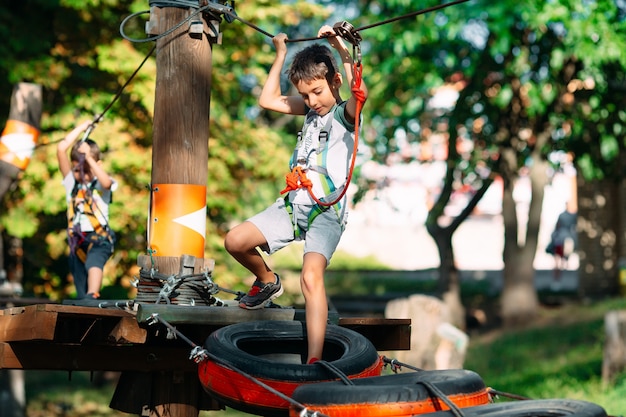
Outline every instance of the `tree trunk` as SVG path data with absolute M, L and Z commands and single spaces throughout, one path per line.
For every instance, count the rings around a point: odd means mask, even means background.
M 618 270 L 620 257 L 625 257 L 626 250 L 624 225 L 626 221 L 626 211 L 624 206 L 626 199 L 626 181 L 616 182 L 609 179 L 594 181 L 587 181 L 579 176 L 579 197 L 578 226 L 580 267 L 579 278 L 579 297 L 594 299 L 617 294 L 619 290 Z M 621 288 L 623 293 L 626 289 L 626 285 Z
M 516 326 L 525 325 L 536 316 L 539 303 L 534 283 L 535 273 L 533 264 L 538 242 L 539 229 L 544 191 L 547 179 L 545 162 L 535 158 L 529 172 L 531 192 L 531 198 L 528 210 L 528 217 L 522 241 L 520 237 L 519 221 L 526 221 L 526 219 L 519 219 L 517 205 L 513 197 L 513 190 L 515 182 L 510 176 L 504 179 L 503 207 L 504 233 L 504 272 L 503 277 L 504 283 L 500 303 L 501 316 L 505 326 Z M 515 172 L 515 170 L 502 170 L 506 172 Z
M 438 250 L 440 260 L 438 286 L 437 294 L 447 306 L 450 316 L 450 323 L 461 329 L 465 329 L 465 310 L 462 303 L 461 296 L 461 289 L 459 272 L 456 267 L 452 242 L 452 231 L 454 230 L 449 227 L 445 228 L 430 225 L 426 227 L 435 242 Z

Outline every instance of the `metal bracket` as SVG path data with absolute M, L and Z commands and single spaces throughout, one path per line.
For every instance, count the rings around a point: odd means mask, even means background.
M 337 22 L 333 27 L 333 28 L 337 35 L 340 36 L 348 42 L 355 46 L 358 46 L 362 40 L 362 38 L 358 32 L 355 29 L 353 25 L 346 21 Z
M 217 15 L 212 14 L 214 13 L 204 12 L 220 20 L 220 15 L 224 14 L 224 18 L 228 23 L 232 23 L 235 19 L 232 15 L 236 16 L 234 5 L 232 6 L 227 5 L 226 2 L 223 4 L 211 1 L 201 0 L 199 3 L 202 8 L 205 8 L 211 12 L 217 13 Z

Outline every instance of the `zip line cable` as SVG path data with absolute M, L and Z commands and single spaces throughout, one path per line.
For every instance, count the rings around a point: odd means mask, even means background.
M 123 91 L 129 84 L 156 49 L 156 45 L 154 45 L 145 57 L 141 63 L 135 70 L 132 75 L 128 78 L 124 85 L 120 88 L 114 97 L 104 110 L 97 116 L 93 120 L 86 130 L 81 142 L 86 140 L 91 132 L 102 119 L 104 115 L 113 105 L 117 101 L 121 95 Z
M 156 45 L 151 48 L 151 49 L 145 57 L 141 63 L 135 70 L 122 87 L 118 91 L 114 97 L 111 101 L 99 115 L 95 116 L 92 122 L 88 127 L 85 132 L 81 140 L 82 141 L 86 140 L 91 132 L 93 131 L 96 126 L 103 118 L 105 114 L 121 96 L 124 90 L 130 83 L 150 57 L 154 52 L 156 48 Z M 62 141 L 63 139 L 58 140 L 50 142 L 43 144 L 39 144 L 34 147 L 39 148 L 45 146 L 54 144 Z
M 126 35 L 124 28 L 128 21 L 137 16 L 142 14 L 149 13 L 151 10 L 140 11 L 127 16 L 120 25 L 120 33 L 123 38 L 134 43 L 140 43 L 154 41 L 171 33 L 193 18 L 195 16 L 208 10 L 215 10 L 224 14 L 227 16 L 226 20 L 230 22 L 237 20 L 264 35 L 271 38 L 273 35 L 256 25 L 240 17 L 235 13 L 234 8 L 218 4 L 210 4 L 197 9 L 196 11 L 173 27 L 159 35 L 142 39 L 132 38 Z M 424 14 L 469 1 L 470 0 L 454 0 L 454 1 L 423 9 L 354 29 L 350 30 L 352 34 L 375 27 Z M 85 132 L 81 141 L 85 141 L 96 126 L 102 119 L 105 114 L 119 98 L 124 90 L 156 49 L 156 44 L 151 49 L 142 62 L 116 94 L 113 99 L 101 113 L 94 118 L 92 123 Z M 164 7 L 197 7 L 194 1 L 176 0 L 178 1 L 164 1 L 151 3 L 151 6 Z M 326 36 L 320 37 L 313 37 L 293 39 L 288 39 L 285 41 L 291 43 L 324 39 Z M 36 148 L 52 144 L 60 141 L 55 141 L 44 144 L 37 145 Z
M 229 23 L 236 20 L 246 25 L 271 39 L 274 35 L 254 24 L 238 16 L 233 7 L 223 5 L 215 3 L 211 4 L 199 8 L 173 27 L 161 34 L 143 39 L 131 38 L 125 34 L 124 28 L 128 21 L 142 14 L 150 13 L 150 9 L 133 13 L 125 18 L 120 25 L 120 33 L 123 38 L 132 42 L 137 43 L 147 42 L 156 40 L 171 33 L 180 27 L 186 22 L 190 21 L 193 17 L 208 10 L 224 14 Z M 354 33 L 397 21 L 406 19 L 470 1 L 471 0 L 454 0 L 454 1 L 419 10 L 368 25 L 357 28 L 352 31 Z M 158 2 L 150 3 L 151 6 L 178 6 L 192 7 L 188 0 L 184 5 L 180 1 Z M 307 38 L 287 39 L 286 42 L 290 43 L 319 40 L 325 37 L 305 37 Z
M 471 0 L 454 0 L 454 1 L 423 9 L 412 12 L 399 16 L 368 25 L 357 28 L 352 31 L 354 33 L 397 21 L 406 19 L 442 9 L 470 1 Z M 225 10 L 223 12 L 233 18 L 269 37 L 273 37 L 273 35 L 253 24 L 237 16 L 233 9 Z M 307 41 L 312 41 L 325 38 L 323 37 L 309 37 L 307 38 L 287 39 L 286 42 L 291 42 L 291 43 Z
M 198 8 L 195 2 L 190 0 L 173 0 L 169 1 L 155 1 L 150 3 L 151 6 L 162 7 L 182 7 L 197 8 L 197 10 L 181 21 L 176 25 L 163 33 L 155 36 L 142 39 L 131 38 L 125 33 L 124 28 L 128 21 L 137 16 L 142 14 L 149 13 L 151 10 L 140 11 L 127 16 L 120 25 L 120 33 L 123 38 L 134 43 L 140 43 L 154 41 L 168 35 L 190 20 L 195 16 L 208 10 L 222 13 L 226 16 L 226 20 L 230 22 L 237 20 L 264 35 L 268 37 L 273 37 L 275 36 L 254 24 L 238 16 L 232 7 L 219 4 L 211 4 Z M 356 40 L 347 38 L 351 36 L 357 37 L 359 32 L 375 27 L 439 10 L 455 5 L 467 2 L 470 0 L 454 0 L 454 1 L 423 9 L 412 12 L 375 23 L 357 28 L 353 28 L 340 35 L 354 45 Z M 126 82 L 118 91 L 113 99 L 99 115 L 95 116 L 91 124 L 86 130 L 81 140 L 82 141 L 86 140 L 106 113 L 119 98 L 124 90 L 156 49 L 156 45 L 154 45 L 141 63 L 136 69 Z M 285 41 L 291 43 L 318 40 L 326 38 L 327 36 L 313 37 L 293 39 L 288 39 Z M 37 145 L 36 148 L 58 142 L 56 141 L 45 144 Z

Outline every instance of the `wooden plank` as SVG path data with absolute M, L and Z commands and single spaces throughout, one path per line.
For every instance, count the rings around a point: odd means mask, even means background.
M 340 318 L 338 324 L 340 326 L 348 328 L 357 332 L 369 339 L 378 351 L 397 350 L 410 350 L 411 346 L 410 338 L 411 334 L 411 319 L 395 319 L 373 318 Z
M 119 344 L 136 343 L 142 344 L 145 343 L 147 336 L 147 330 L 139 327 L 138 323 L 134 317 L 122 317 L 109 336 L 109 341 Z
M 35 314 L 39 312 L 48 312 L 61 313 L 71 315 L 77 315 L 95 317 L 117 317 L 134 316 L 133 312 L 127 310 L 117 309 L 100 308 L 96 306 L 85 306 L 58 304 L 36 304 L 38 305 L 22 306 L 9 308 L 2 310 L 1 316 L 7 316 L 27 314 Z
M 0 341 L 46 340 L 53 340 L 55 332 L 58 314 L 56 312 L 44 311 L 26 307 L 28 308 L 20 308 L 21 314 L 6 315 L 0 316 Z
M 13 343 L 0 343 L 0 369 L 49 370 L 88 371 L 166 371 L 177 370 L 189 372 L 197 372 L 197 366 L 189 357 L 192 348 L 186 346 L 168 347 L 163 347 L 140 345 L 112 346 L 90 346 L 59 344 L 44 342 L 17 342 Z
M 289 321 L 293 320 L 296 314 L 296 310 L 292 308 L 267 308 L 256 310 L 248 310 L 242 309 L 237 306 L 185 306 L 179 305 L 145 304 L 139 304 L 136 320 L 141 323 L 147 321 L 154 314 L 158 314 L 160 318 L 172 324 L 191 324 L 214 325 L 223 326 L 241 322 L 257 321 L 262 320 L 284 320 Z

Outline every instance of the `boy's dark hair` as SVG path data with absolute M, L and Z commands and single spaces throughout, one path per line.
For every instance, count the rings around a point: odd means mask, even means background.
M 330 84 L 338 71 L 338 67 L 334 55 L 328 47 L 318 44 L 314 44 L 303 49 L 296 54 L 288 71 L 288 75 L 291 82 L 295 85 L 302 81 L 309 82 L 318 79 L 326 79 Z
M 96 142 L 91 139 L 86 139 L 85 142 L 89 145 L 91 157 L 96 161 L 99 161 L 101 157 L 101 152 L 99 147 Z M 77 162 L 81 160 L 82 153 L 78 151 L 78 147 L 79 148 L 82 142 L 80 141 L 74 144 L 71 150 L 70 157 L 71 161 Z

